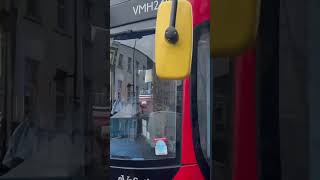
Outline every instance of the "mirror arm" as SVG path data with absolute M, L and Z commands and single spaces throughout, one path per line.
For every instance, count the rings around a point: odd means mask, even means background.
M 172 0 L 173 5 L 172 3 L 172 5 L 170 21 L 170 26 L 175 27 L 176 23 L 176 19 L 177 7 L 178 3 L 177 5 L 178 0 Z
M 170 24 L 168 28 L 166 29 L 165 34 L 165 38 L 169 43 L 174 44 L 178 42 L 179 37 L 178 33 L 175 27 L 176 21 L 177 8 L 178 4 L 178 0 L 172 0 L 172 6 L 171 11 Z

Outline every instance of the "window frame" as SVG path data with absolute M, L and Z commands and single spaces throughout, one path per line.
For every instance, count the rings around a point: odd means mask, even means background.
M 170 166 L 178 166 L 180 165 L 181 155 L 181 147 L 182 137 L 181 139 L 182 133 L 182 124 L 183 118 L 182 113 L 182 109 L 177 109 L 183 106 L 181 104 L 184 102 L 180 101 L 182 102 L 176 104 L 176 113 L 181 113 L 181 117 L 180 119 L 176 119 L 176 154 L 175 158 L 162 159 L 158 160 L 140 160 L 120 159 L 112 159 L 110 156 L 110 167 L 112 168 L 127 167 L 133 168 L 131 167 L 138 168 L 149 168 L 154 169 L 159 167 Z M 182 88 L 184 83 L 182 80 L 181 83 Z M 119 52 L 119 58 L 117 59 L 120 59 L 121 52 L 120 54 Z M 134 57 L 132 63 L 135 63 Z M 177 92 L 177 95 L 179 95 L 179 92 Z M 118 65 L 119 69 L 119 62 L 118 61 Z M 177 89 L 178 91 L 178 87 L 177 85 Z M 151 34 L 154 35 L 156 34 Z
M 212 165 L 212 154 L 209 163 L 206 159 L 201 147 L 200 132 L 198 120 L 198 110 L 197 83 L 198 79 L 197 77 L 198 71 L 197 73 L 198 64 L 197 66 L 198 60 L 198 42 L 201 38 L 202 32 L 205 28 L 209 33 L 210 31 L 210 25 L 209 21 L 207 21 L 195 27 L 194 31 L 193 52 L 192 56 L 191 79 L 191 87 L 190 91 L 191 107 L 191 113 L 193 132 L 192 130 L 193 136 L 194 150 L 197 155 L 196 156 L 197 161 L 202 172 L 206 178 L 210 178 L 210 165 Z M 213 91 L 211 91 L 212 94 L 210 99 L 211 109 L 211 113 L 212 111 L 214 106 L 213 102 Z M 211 153 L 212 151 L 212 138 L 210 140 L 211 144 L 210 145 Z M 213 76 L 211 76 L 211 82 L 213 82 Z M 211 66 L 212 66 L 212 62 L 210 57 L 210 62 Z M 212 137 L 212 130 L 210 132 Z M 213 83 L 211 83 L 211 86 L 213 86 Z M 212 67 L 210 67 L 211 71 Z

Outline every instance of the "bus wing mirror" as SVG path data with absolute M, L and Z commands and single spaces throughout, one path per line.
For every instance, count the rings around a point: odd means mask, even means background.
M 212 0 L 211 3 L 211 53 L 213 57 L 235 56 L 240 54 L 246 49 L 250 47 L 254 43 L 256 36 L 258 27 L 260 6 L 260 0 Z
M 192 7 L 190 3 L 186 0 L 173 0 L 171 1 L 166 1 L 161 3 L 158 9 L 157 16 L 156 24 L 155 43 L 155 50 L 156 72 L 157 76 L 161 79 L 167 79 L 178 80 L 183 79 L 189 75 L 191 70 L 192 48 L 192 41 L 193 35 L 192 24 Z

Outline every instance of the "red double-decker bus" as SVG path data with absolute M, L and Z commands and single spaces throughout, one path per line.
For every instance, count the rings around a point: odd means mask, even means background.
M 191 72 L 186 78 L 178 80 L 161 79 L 157 75 L 155 53 L 156 12 L 162 0 L 144 1 L 111 1 L 110 12 L 111 16 L 110 23 L 110 47 L 111 67 L 110 71 L 111 83 L 111 97 L 113 105 L 110 121 L 110 167 L 111 179 L 123 180 L 128 179 L 136 180 L 173 179 L 194 180 L 218 178 L 216 179 L 225 179 L 233 174 L 240 177 L 242 172 L 246 173 L 250 169 L 253 173 L 246 180 L 255 180 L 257 176 L 256 149 L 255 129 L 255 97 L 254 93 L 255 79 L 255 59 L 253 50 L 238 58 L 213 58 L 211 53 L 210 16 L 210 0 L 190 0 L 192 11 L 193 40 Z M 243 153 L 246 157 L 247 167 L 239 166 Z M 246 133 L 242 133 L 244 121 L 247 125 Z M 233 142 L 231 134 L 238 134 Z M 238 146 L 237 143 L 245 143 L 245 145 Z M 233 165 L 230 159 L 233 155 Z M 229 149 L 235 147 L 234 152 Z

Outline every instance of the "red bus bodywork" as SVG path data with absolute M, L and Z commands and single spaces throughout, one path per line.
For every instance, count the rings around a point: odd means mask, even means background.
M 242 55 L 234 59 L 234 93 L 233 116 L 232 124 L 233 122 L 232 155 L 232 162 L 231 167 L 233 180 L 258 180 L 257 167 L 257 137 L 256 108 L 256 95 L 255 93 L 256 85 L 255 49 L 250 49 Z M 195 155 L 194 144 L 192 137 L 192 125 L 190 95 L 190 78 L 187 78 L 184 82 L 183 111 L 182 152 L 181 162 L 182 166 L 176 175 L 175 180 L 195 180 L 206 179 L 201 171 Z M 210 0 L 190 0 L 193 8 L 193 25 L 194 29 L 204 23 L 209 22 L 210 16 Z M 214 148 L 212 153 L 214 157 Z
M 182 130 L 182 145 L 181 162 L 182 166 L 173 180 L 198 180 L 205 179 L 201 171 L 196 158 L 193 140 L 191 112 L 190 89 L 190 78 L 188 78 L 184 81 L 183 98 L 183 109 L 182 114 L 183 112 Z M 209 22 L 210 18 L 210 0 L 189 0 L 192 6 L 193 14 L 193 27 L 194 29 L 203 24 Z
M 249 50 L 241 56 L 234 59 L 234 71 L 233 75 L 234 83 L 234 94 L 232 118 L 233 127 L 232 150 L 232 157 L 231 172 L 232 180 L 258 180 L 257 174 L 256 127 L 256 116 L 255 77 L 255 54 L 254 50 Z M 195 121 L 191 115 L 192 106 L 191 103 L 191 78 L 189 77 L 184 80 L 183 87 L 182 120 L 182 129 L 181 152 L 180 164 L 173 167 L 164 167 L 159 169 L 155 168 L 151 169 L 125 169 L 130 175 L 141 174 L 146 174 L 150 173 L 157 174 L 155 179 L 163 179 L 162 175 L 170 170 L 170 168 L 175 169 L 176 172 L 173 179 L 176 180 L 198 180 L 209 179 L 202 170 L 197 159 L 196 148 L 195 143 L 193 137 L 194 135 L 192 122 Z M 210 19 L 210 0 L 190 0 L 193 12 L 193 26 L 194 30 L 204 24 L 209 23 Z M 123 169 L 114 166 L 113 171 L 119 171 L 115 174 L 121 174 Z M 141 102 L 149 100 L 141 98 Z M 215 156 L 214 148 L 211 155 Z

